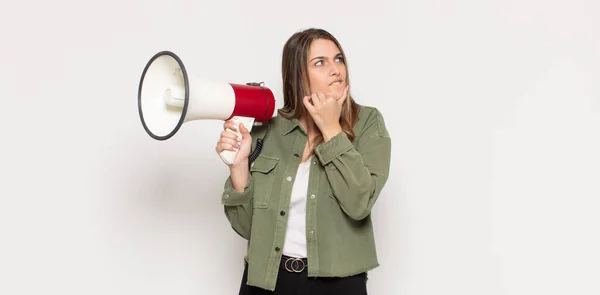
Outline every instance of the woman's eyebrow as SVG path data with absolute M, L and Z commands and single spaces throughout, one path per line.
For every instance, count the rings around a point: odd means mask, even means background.
M 318 56 L 313 58 L 309 61 L 311 62 L 316 59 L 328 59 L 327 57 L 323 56 Z M 342 56 L 342 55 L 341 51 L 340 53 L 338 53 L 334 56 L 337 57 Z
M 316 59 L 327 59 L 327 57 L 322 56 L 319 56 L 315 57 L 310 60 L 311 62 Z

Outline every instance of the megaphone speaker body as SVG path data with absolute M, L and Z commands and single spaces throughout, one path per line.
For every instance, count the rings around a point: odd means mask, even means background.
M 269 88 L 257 83 L 240 84 L 226 83 L 220 83 L 200 78 L 190 79 L 188 74 L 180 58 L 170 51 L 163 51 L 154 55 L 147 64 L 143 71 L 138 90 L 138 109 L 140 118 L 145 131 L 153 138 L 157 140 L 165 140 L 171 138 L 179 130 L 183 123 L 195 120 L 227 120 L 232 119 L 243 124 L 250 131 L 253 125 L 266 123 L 277 114 L 275 106 L 275 96 Z M 223 161 L 228 164 L 233 164 L 237 153 L 232 151 L 223 151 L 220 156 Z M 228 130 L 240 136 L 238 131 Z

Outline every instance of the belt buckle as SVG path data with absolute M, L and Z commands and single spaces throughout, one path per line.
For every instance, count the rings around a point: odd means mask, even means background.
M 290 257 L 286 260 L 284 264 L 285 268 L 288 272 L 294 272 L 299 273 L 303 271 L 305 269 L 306 265 L 302 259 Z

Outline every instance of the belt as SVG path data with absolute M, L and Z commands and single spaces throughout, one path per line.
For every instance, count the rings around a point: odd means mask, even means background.
M 298 258 L 282 255 L 281 259 L 280 268 L 282 270 L 284 270 L 293 273 L 300 273 L 306 271 L 307 271 L 308 267 L 307 266 L 307 258 Z

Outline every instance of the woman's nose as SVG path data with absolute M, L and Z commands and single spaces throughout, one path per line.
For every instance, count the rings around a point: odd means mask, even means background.
M 340 71 L 340 66 L 342 65 L 333 64 L 330 69 L 330 75 L 332 76 L 339 75 L 341 70 Z

